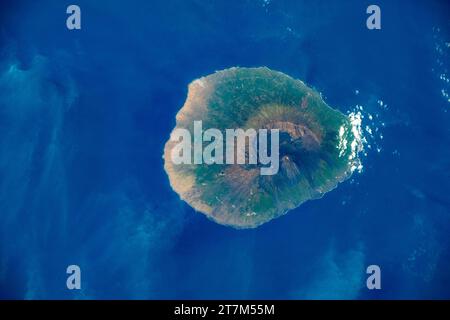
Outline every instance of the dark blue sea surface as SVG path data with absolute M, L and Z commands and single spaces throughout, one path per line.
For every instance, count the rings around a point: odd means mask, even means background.
M 66 27 L 68 1 L 2 1 L 0 5 L 0 299 L 107 299 L 114 298 L 187 299 L 204 298 L 267 299 L 361 299 L 450 298 L 450 71 L 450 7 L 448 1 L 374 1 L 381 8 L 382 30 L 366 29 L 368 1 L 195 0 L 137 1 L 74 1 L 82 11 L 82 29 L 69 31 Z M 256 229 L 238 230 L 216 224 L 181 201 L 170 186 L 163 165 L 163 148 L 175 123 L 175 115 L 185 101 L 188 84 L 195 79 L 232 66 L 266 66 L 302 80 L 321 92 L 326 102 L 340 111 L 360 117 L 366 142 L 362 160 L 364 169 L 319 200 L 312 201 Z M 66 268 L 73 263 L 82 269 L 82 290 L 66 289 Z M 381 267 L 382 290 L 366 289 L 366 267 L 375 263 Z

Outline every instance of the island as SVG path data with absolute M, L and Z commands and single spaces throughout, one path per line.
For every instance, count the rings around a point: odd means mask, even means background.
M 189 145 L 193 153 L 185 154 L 192 162 L 174 163 L 173 155 L 179 141 L 171 137 L 164 146 L 164 168 L 168 175 L 171 187 L 189 205 L 217 223 L 237 228 L 255 228 L 294 209 L 306 201 L 320 198 L 352 175 L 361 164 L 358 155 L 362 148 L 361 137 L 350 117 L 328 106 L 319 93 L 302 82 L 287 75 L 264 67 L 252 68 L 233 67 L 195 80 L 189 85 L 187 98 L 183 106 L 176 115 L 176 125 L 173 132 L 181 130 L 194 136 L 199 129 L 194 127 L 201 121 L 201 134 L 210 128 L 223 132 L 235 128 L 262 130 L 270 135 L 276 133 L 278 169 L 275 174 L 261 174 L 264 164 L 247 161 L 243 163 L 218 161 L 195 162 L 193 158 L 199 156 L 194 147 L 199 147 L 198 141 Z M 211 139 L 200 141 L 200 147 L 205 147 L 211 143 Z M 249 160 L 250 141 L 249 139 L 244 158 Z

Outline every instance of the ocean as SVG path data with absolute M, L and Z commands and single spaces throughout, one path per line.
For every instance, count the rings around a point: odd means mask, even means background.
M 368 1 L 211 0 L 99 1 L 76 0 L 81 10 L 81 30 L 67 30 L 67 1 L 2 1 L 0 5 L 0 299 L 450 299 L 450 101 L 450 4 L 446 1 L 375 1 L 381 10 L 381 30 L 369 30 L 366 25 Z M 232 66 L 251 67 L 266 66 L 300 79 L 321 93 L 326 103 L 344 113 L 361 116 L 365 140 L 361 171 L 318 200 L 309 201 L 289 213 L 255 229 L 238 230 L 216 224 L 181 201 L 169 185 L 162 158 L 164 145 L 175 124 L 175 115 L 186 99 L 188 83 L 198 78 Z M 66 289 L 66 267 L 77 264 L 81 270 L 81 290 Z M 381 267 L 381 290 L 369 290 L 366 285 L 368 265 Z

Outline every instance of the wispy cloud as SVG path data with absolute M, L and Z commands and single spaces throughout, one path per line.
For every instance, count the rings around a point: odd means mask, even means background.
M 292 294 L 292 298 L 297 299 L 324 299 L 328 300 L 339 299 L 354 299 L 358 298 L 360 290 L 365 287 L 366 282 L 365 275 L 365 267 L 364 263 L 365 255 L 361 244 L 356 248 L 342 252 L 338 251 L 334 245 L 330 244 L 329 248 L 315 263 L 315 272 L 309 283 L 305 284 L 304 288 L 300 289 Z

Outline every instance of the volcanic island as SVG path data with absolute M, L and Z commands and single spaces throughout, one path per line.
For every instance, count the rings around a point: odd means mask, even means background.
M 202 129 L 215 128 L 224 132 L 230 128 L 279 130 L 279 169 L 275 175 L 261 175 L 261 164 L 193 163 L 174 164 L 171 157 L 177 142 L 172 139 L 167 140 L 164 150 L 164 168 L 168 175 L 171 187 L 180 197 L 192 207 L 217 223 L 241 229 L 257 227 L 292 210 L 308 200 L 320 198 L 339 184 L 350 177 L 361 164 L 358 155 L 362 148 L 361 137 L 350 117 L 328 106 L 319 93 L 302 82 L 280 72 L 263 67 L 257 68 L 233 67 L 198 79 L 189 84 L 186 102 L 176 115 L 176 125 L 173 132 L 177 129 L 185 129 L 194 134 L 194 122 L 202 121 Z M 210 143 L 202 141 L 205 146 Z

